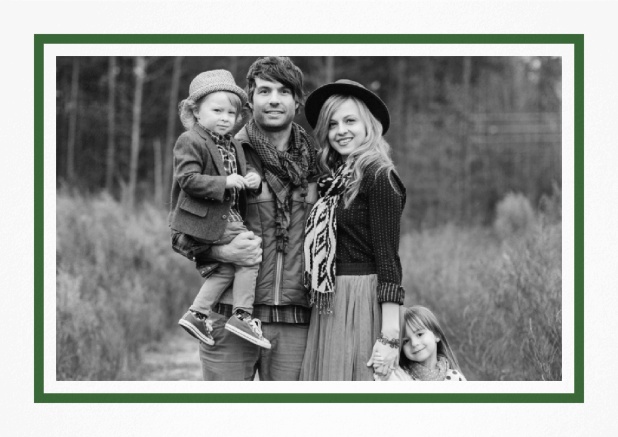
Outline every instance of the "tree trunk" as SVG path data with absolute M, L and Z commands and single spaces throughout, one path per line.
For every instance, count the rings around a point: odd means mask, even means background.
M 435 94 L 435 67 L 434 65 L 435 59 L 426 57 L 423 60 L 423 85 L 421 89 L 422 98 L 421 99 L 421 107 L 420 111 L 425 112 L 429 110 L 432 106 Z
M 135 90 L 132 115 L 133 113 L 131 141 L 131 151 L 130 168 L 128 192 L 128 202 L 130 207 L 134 207 L 137 182 L 138 163 L 140 144 L 140 131 L 142 104 L 143 88 L 146 72 L 146 59 L 142 55 L 135 58 L 135 65 L 134 72 L 136 80 L 135 85 Z
M 470 56 L 465 56 L 463 59 L 462 72 L 463 94 L 463 117 L 460 118 L 458 124 L 457 138 L 461 148 L 462 157 L 461 161 L 462 163 L 461 175 L 462 173 L 461 192 L 459 198 L 460 205 L 459 212 L 459 219 L 463 218 L 470 221 L 472 215 L 472 211 L 471 207 L 472 197 L 471 181 L 472 177 L 470 170 L 470 151 L 468 145 L 468 139 L 466 125 L 466 115 L 470 114 L 473 110 L 472 106 L 471 86 L 472 68 L 472 60 Z
M 162 155 L 162 148 L 160 139 L 158 137 L 153 140 L 154 164 L 154 169 L 155 203 L 159 206 L 164 200 L 163 194 L 164 186 L 163 182 Z
M 77 133 L 78 96 L 79 87 L 80 57 L 74 57 L 73 62 L 71 90 L 71 93 L 69 105 L 69 126 L 67 148 L 67 170 L 66 177 L 69 182 L 73 181 L 75 177 L 75 145 Z
M 406 136 L 406 131 L 403 127 L 407 125 L 407 110 L 408 72 L 406 57 L 400 57 L 389 58 L 395 62 L 392 66 L 395 76 L 395 80 L 394 95 L 392 99 L 393 105 L 393 109 L 391 112 L 393 120 L 392 126 L 398 126 L 395 142 L 399 146 L 393 150 L 396 161 L 398 161 L 400 150 L 408 149 L 406 143 L 410 138 Z
M 239 65 L 238 58 L 237 56 L 230 56 L 229 59 L 230 61 L 229 66 L 229 70 L 237 83 L 239 83 L 237 76 L 238 72 Z
M 526 92 L 526 66 L 522 59 L 517 57 L 510 58 L 510 69 L 513 75 L 513 80 L 512 84 L 513 90 L 512 94 L 513 100 L 513 107 L 516 112 L 521 112 L 525 106 Z
M 326 56 L 325 59 L 324 71 L 324 75 L 325 83 L 329 83 L 334 82 L 335 78 L 335 68 L 334 57 L 332 56 Z
M 109 58 L 108 101 L 108 137 L 107 146 L 106 169 L 106 179 L 105 186 L 107 191 L 111 193 L 113 186 L 113 176 L 115 164 L 114 162 L 115 154 L 115 133 L 116 129 L 115 122 L 115 105 L 116 83 L 117 66 L 116 57 L 113 56 Z
M 469 111 L 472 109 L 469 106 L 472 100 L 471 95 L 471 88 L 472 66 L 472 60 L 470 56 L 463 57 L 462 76 L 464 104 L 464 108 Z
M 164 150 L 163 169 L 163 180 L 164 184 L 163 195 L 165 200 L 171 189 L 172 181 L 173 159 L 173 150 L 176 134 L 176 124 L 178 116 L 178 99 L 180 78 L 182 73 L 182 66 L 183 56 L 178 56 L 174 58 L 173 71 L 170 89 L 170 95 L 168 109 L 167 130 Z

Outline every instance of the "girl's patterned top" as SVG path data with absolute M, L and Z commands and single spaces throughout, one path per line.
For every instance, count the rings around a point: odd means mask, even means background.
M 393 372 L 391 373 L 386 381 L 416 381 L 413 376 L 408 373 L 403 369 L 401 367 L 397 366 Z M 458 371 L 449 368 L 446 373 L 446 376 L 444 380 L 446 382 L 452 381 L 453 382 L 462 381 L 466 381 L 466 379 L 462 373 Z

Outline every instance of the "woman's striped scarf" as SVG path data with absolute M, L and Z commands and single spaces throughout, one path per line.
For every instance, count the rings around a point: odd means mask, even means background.
M 308 179 L 315 171 L 315 160 L 316 150 L 312 139 L 300 125 L 293 122 L 288 151 L 279 151 L 258 128 L 253 119 L 245 126 L 252 148 L 256 151 L 262 162 L 266 181 L 275 195 L 276 201 L 275 205 L 276 245 L 277 251 L 286 252 L 289 239 L 288 232 L 291 216 L 292 192 L 294 188 L 301 187 L 301 196 L 306 197 L 308 189 Z
M 310 291 L 310 303 L 318 308 L 319 313 L 332 313 L 332 305 L 335 288 L 335 263 L 337 230 L 336 211 L 341 195 L 345 192 L 352 170 L 352 161 L 339 167 L 332 177 L 321 178 L 317 185 L 321 197 L 315 204 L 310 213 L 305 230 L 304 255 L 305 264 L 304 281 L 305 285 Z

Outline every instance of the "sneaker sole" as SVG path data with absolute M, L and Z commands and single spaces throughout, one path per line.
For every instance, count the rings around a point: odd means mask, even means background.
M 194 325 L 187 321 L 182 319 L 177 323 L 191 335 L 195 338 L 204 343 L 208 345 L 213 346 L 215 343 L 213 339 L 210 339 L 200 332 Z
M 270 342 L 267 343 L 258 339 L 243 331 L 231 325 L 225 324 L 225 329 L 250 342 L 266 349 L 271 349 L 271 345 Z

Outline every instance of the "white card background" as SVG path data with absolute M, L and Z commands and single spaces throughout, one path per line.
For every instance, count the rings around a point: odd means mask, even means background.
M 208 436 L 216 433 L 286 435 L 381 435 L 391 432 L 472 435 L 570 435 L 610 433 L 616 430 L 612 401 L 616 387 L 612 374 L 616 359 L 617 327 L 615 315 L 618 288 L 615 249 L 617 216 L 615 167 L 616 63 L 613 46 L 615 24 L 610 3 L 549 1 L 545 2 L 417 2 L 305 1 L 296 5 L 289 1 L 165 2 L 22 2 L 3 4 L 3 93 L 2 128 L 3 136 L 2 183 L 2 244 L 5 250 L 0 265 L 4 295 L 0 309 L 3 355 L 1 362 L 3 419 L 0 423 L 2 435 L 30 436 L 113 435 L 172 435 L 182 432 Z M 37 33 L 585 33 L 585 213 L 585 404 L 344 404 L 307 404 L 303 405 L 267 404 L 33 404 L 33 85 L 33 36 Z M 569 263 L 562 264 L 566 278 Z

